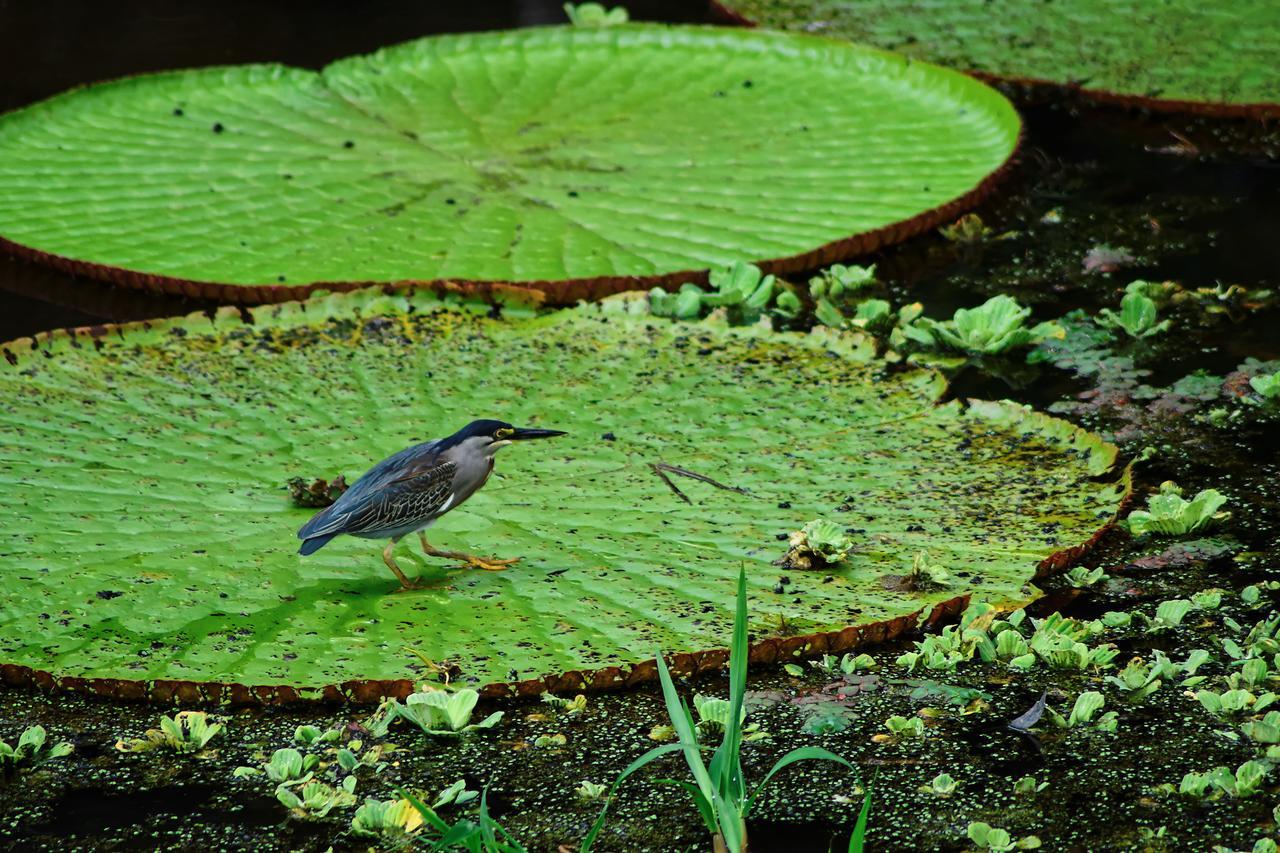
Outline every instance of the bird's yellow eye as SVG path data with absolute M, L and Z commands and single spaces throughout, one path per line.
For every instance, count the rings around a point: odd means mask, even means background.
M 510 436 L 514 433 L 514 429 L 508 428 L 501 428 L 495 431 L 495 438 L 500 439 L 504 439 Z

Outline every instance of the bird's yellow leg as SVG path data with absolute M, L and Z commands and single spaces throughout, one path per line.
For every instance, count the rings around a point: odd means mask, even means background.
M 402 586 L 402 591 L 415 589 L 417 586 L 417 581 L 411 581 L 403 572 L 399 567 L 392 555 L 393 550 L 398 541 L 398 538 L 392 538 L 382 552 L 383 559 L 386 564 L 400 581 Z
M 477 568 L 492 571 L 500 571 L 515 563 L 520 561 L 520 557 L 504 559 L 489 557 L 481 557 L 463 552 L 445 551 L 437 549 L 428 542 L 424 533 L 419 530 L 419 536 L 423 552 L 430 556 L 440 557 L 462 561 L 470 568 Z

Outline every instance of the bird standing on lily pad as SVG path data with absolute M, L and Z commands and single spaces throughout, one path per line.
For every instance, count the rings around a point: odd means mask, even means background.
M 481 558 L 467 553 L 439 550 L 430 545 L 423 531 L 446 513 L 458 507 L 485 484 L 493 470 L 496 451 L 513 442 L 565 435 L 557 430 L 519 428 L 498 420 L 475 420 L 451 436 L 415 445 L 380 461 L 328 507 L 316 514 L 296 534 L 304 541 L 298 552 L 305 556 L 319 550 L 333 538 L 344 533 L 362 538 L 390 540 L 383 551 L 383 560 L 400 581 L 404 590 L 418 586 L 402 572 L 391 554 L 401 537 L 417 531 L 425 555 L 461 560 L 469 567 L 498 571 L 520 559 Z

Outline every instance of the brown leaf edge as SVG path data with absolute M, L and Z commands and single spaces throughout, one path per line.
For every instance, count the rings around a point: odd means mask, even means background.
M 1133 109 L 1144 109 L 1162 113 L 1181 114 L 1219 118 L 1266 119 L 1280 117 L 1280 103 L 1268 102 L 1234 103 L 1172 99 L 1123 93 L 1042 78 L 1027 77 L 974 70 L 956 69 L 989 84 L 1004 83 L 1024 87 L 1032 92 L 1075 96 L 1094 103 Z M 708 0 L 708 11 L 713 22 L 728 25 L 756 28 L 760 24 L 718 0 Z
M 67 692 L 92 697 L 183 706 L 242 706 L 335 704 L 374 705 L 384 698 L 402 698 L 417 689 L 413 679 L 362 679 L 315 687 L 181 680 L 138 680 L 58 675 L 24 665 L 0 663 L 0 684 L 52 694 Z M 936 604 L 926 614 L 924 609 L 890 619 L 805 635 L 764 638 L 750 645 L 751 664 L 777 664 L 892 641 L 919 629 L 929 632 L 957 619 L 971 599 L 967 592 Z M 596 670 L 576 670 L 519 681 L 490 683 L 477 688 L 485 699 L 523 699 L 546 693 L 621 690 L 657 680 L 656 660 L 649 660 L 626 666 L 611 666 Z M 19 364 L 18 355 L 51 357 L 58 346 L 83 347 L 82 339 L 114 338 L 122 341 L 127 333 L 157 331 L 208 315 L 198 313 L 189 316 L 55 331 L 0 345 L 0 352 L 11 365 Z M 1071 568 L 1114 529 L 1133 499 L 1132 462 L 1122 472 L 1123 495 L 1115 516 L 1083 543 L 1053 553 L 1038 564 L 1033 581 Z M 541 305 L 543 293 L 501 285 L 450 283 L 434 283 L 420 287 L 441 297 L 458 296 L 498 304 Z M 665 655 L 672 673 L 690 677 L 720 670 L 729 662 L 727 648 Z M 259 307 L 255 313 L 302 312 L 315 303 L 323 311 L 324 299 L 305 303 Z M 218 310 L 216 319 L 231 322 L 249 322 L 235 307 L 226 306 Z M 388 296 L 401 292 L 402 288 L 386 288 Z M 336 295 L 331 300 L 344 301 L 347 297 Z
M 121 267 L 80 260 L 36 249 L 0 236 L 0 252 L 73 275 L 84 276 L 120 286 L 160 294 L 246 305 L 279 303 L 303 299 L 317 290 L 340 292 L 378 286 L 400 288 L 434 288 L 445 285 L 465 287 L 516 287 L 543 292 L 548 307 L 569 306 L 583 300 L 596 300 L 622 292 L 659 287 L 673 291 L 686 282 L 702 285 L 708 283 L 709 269 L 689 270 L 641 276 L 603 276 L 557 280 L 524 281 L 449 279 L 382 281 L 331 281 L 291 285 L 271 284 L 245 285 L 196 280 L 141 272 Z M 988 198 L 1018 162 L 1026 131 L 1019 118 L 1019 135 L 1005 160 L 970 190 L 941 205 L 908 218 L 821 245 L 813 249 L 786 257 L 752 261 L 765 272 L 780 276 L 824 266 L 866 254 L 932 230 L 951 221 Z

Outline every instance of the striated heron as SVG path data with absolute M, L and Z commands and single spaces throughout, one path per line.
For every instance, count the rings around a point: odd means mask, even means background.
M 391 554 L 398 540 L 407 534 L 418 531 L 424 554 L 464 561 L 467 566 L 491 570 L 500 570 L 520 559 L 481 558 L 467 553 L 438 550 L 429 544 L 423 531 L 445 514 L 459 506 L 484 485 L 493 470 L 496 451 L 512 442 L 565 435 L 557 430 L 517 428 L 498 420 L 476 420 L 450 436 L 414 445 L 379 462 L 328 507 L 316 514 L 297 532 L 303 542 L 298 552 L 304 556 L 316 552 L 333 538 L 344 533 L 362 538 L 391 540 L 383 550 L 383 560 L 407 590 L 417 586 L 401 570 Z

